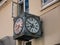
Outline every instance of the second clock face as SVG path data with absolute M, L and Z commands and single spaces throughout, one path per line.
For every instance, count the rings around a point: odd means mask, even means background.
M 27 30 L 28 30 L 32 33 L 37 33 L 39 30 L 40 26 L 39 25 L 39 21 L 33 17 L 28 17 L 26 20 L 26 26 Z
M 14 28 L 14 30 L 15 34 L 19 34 L 21 31 L 23 26 L 23 22 L 22 18 L 18 18 L 15 23 Z

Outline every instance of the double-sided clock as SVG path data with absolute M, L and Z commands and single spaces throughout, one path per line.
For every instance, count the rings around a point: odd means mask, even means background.
M 23 14 L 25 15 L 22 15 L 19 17 L 14 18 L 14 29 L 13 27 L 14 31 L 14 37 L 13 35 L 14 39 L 20 40 L 24 40 L 27 41 L 34 38 L 38 38 L 41 37 L 42 33 L 42 29 L 41 24 L 40 17 L 30 14 L 26 13 Z

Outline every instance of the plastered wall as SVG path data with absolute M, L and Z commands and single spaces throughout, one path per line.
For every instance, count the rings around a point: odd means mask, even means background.
M 32 0 L 34 1 L 30 0 L 30 10 L 29 10 L 31 14 L 36 14 L 34 15 L 40 16 L 41 20 L 42 18 L 43 24 L 43 29 L 44 35 L 43 33 L 44 36 L 40 38 L 36 39 L 33 39 L 32 41 L 32 45 L 54 45 L 58 43 L 60 43 L 60 20 L 59 22 L 60 18 L 60 2 L 56 3 L 53 5 L 41 11 L 41 0 L 36 1 L 38 0 Z
M 43 28 L 44 36 L 38 39 L 36 39 L 32 40 L 32 45 L 54 45 L 60 43 L 60 6 L 56 8 L 45 14 L 39 17 L 43 20 Z
M 44 33 L 44 45 L 54 45 L 58 43 L 60 43 L 60 6 L 56 8 L 47 13 L 42 16 L 41 17 L 43 21 Z
M 30 4 L 29 2 L 29 13 L 30 13 L 34 14 L 38 16 L 43 15 L 48 12 L 59 6 L 60 6 L 60 1 L 50 6 L 43 10 L 40 9 L 42 9 L 41 0 L 29 0 Z
M 5 36 L 13 36 L 13 25 L 12 12 L 12 5 L 11 0 L 9 1 L 3 5 L 0 9 L 0 39 L 4 37 Z

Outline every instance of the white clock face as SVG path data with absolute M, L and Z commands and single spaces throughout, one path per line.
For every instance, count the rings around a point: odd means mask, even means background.
M 19 34 L 21 32 L 23 24 L 23 22 L 21 18 L 18 18 L 16 22 L 15 21 L 14 30 L 15 34 Z
M 39 23 L 35 18 L 31 17 L 27 18 L 26 22 L 26 26 L 27 30 L 28 30 L 33 33 L 37 33 L 38 32 L 40 27 L 39 28 Z

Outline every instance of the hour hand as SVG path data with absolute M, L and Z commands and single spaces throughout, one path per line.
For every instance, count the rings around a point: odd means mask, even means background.
M 32 25 L 28 20 L 27 22 Z

